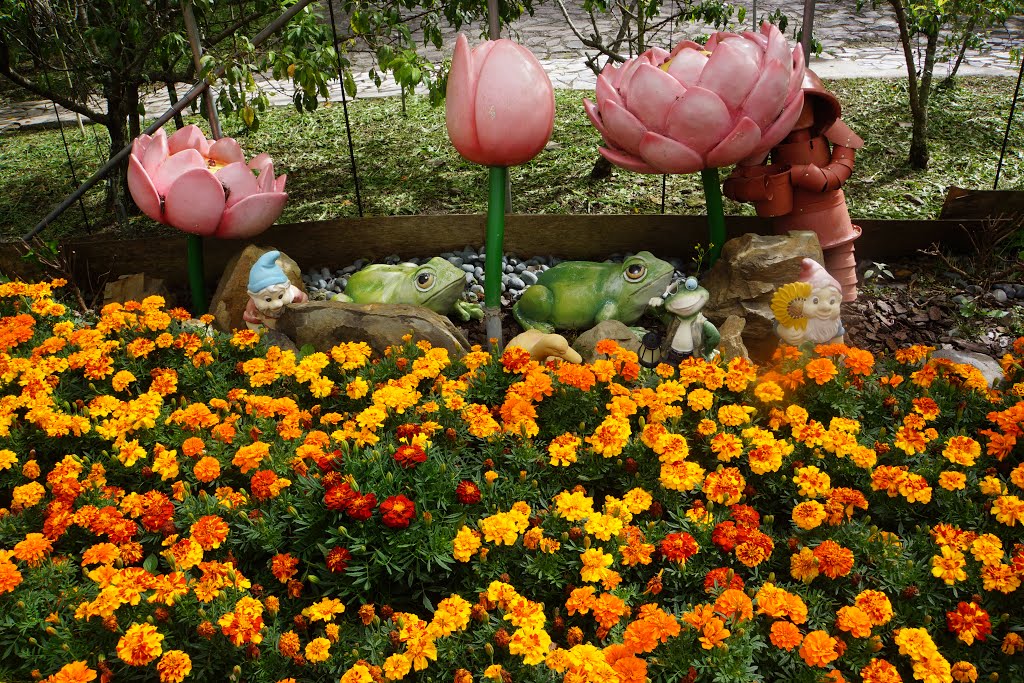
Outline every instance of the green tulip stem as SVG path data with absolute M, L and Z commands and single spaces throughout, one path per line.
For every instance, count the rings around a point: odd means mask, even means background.
M 506 183 L 508 175 L 506 166 L 491 166 L 489 170 L 489 193 L 485 256 L 484 301 L 485 328 L 488 339 L 497 339 L 496 347 L 500 349 L 503 342 L 502 338 L 500 300 L 501 292 Z
M 709 229 L 709 266 L 714 264 L 720 256 L 726 236 L 723 203 L 718 168 L 708 168 L 701 171 L 701 175 L 704 189 Z
M 188 272 L 191 291 L 193 314 L 197 316 L 205 314 L 207 310 L 207 303 L 205 287 L 203 246 L 202 237 L 198 235 L 189 234 L 187 238 L 188 260 Z

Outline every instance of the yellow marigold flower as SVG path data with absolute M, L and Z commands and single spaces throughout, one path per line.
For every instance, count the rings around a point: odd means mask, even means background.
M 995 476 L 990 475 L 983 478 L 979 481 L 979 489 L 982 494 L 989 496 L 998 496 L 1007 493 L 1008 490 L 1004 482 Z
M 613 557 L 596 548 L 590 548 L 580 555 L 582 561 L 584 565 L 581 570 L 581 577 L 584 582 L 597 582 L 602 580 L 611 565 L 613 561 Z
M 819 574 L 819 561 L 810 548 L 805 547 L 801 549 L 799 553 L 794 553 L 791 557 L 791 574 L 794 579 L 810 584 Z
M 317 637 L 307 644 L 304 651 L 305 658 L 310 662 L 315 663 L 323 662 L 330 658 L 330 643 L 325 637 Z
M 308 618 L 311 622 L 322 621 L 328 622 L 333 621 L 335 615 L 344 613 L 345 609 L 344 605 L 340 600 L 332 598 L 325 598 L 303 609 L 302 614 Z
M 393 654 L 386 659 L 382 667 L 384 674 L 388 680 L 394 681 L 403 679 L 410 672 L 412 664 L 408 657 L 403 654 Z
M 730 404 L 730 405 L 721 406 L 718 411 L 718 421 L 723 425 L 735 427 L 748 423 L 750 420 L 750 415 L 755 411 L 754 407 Z
M 630 425 L 627 420 L 608 415 L 595 431 L 593 435 L 586 437 L 586 442 L 590 444 L 594 452 L 606 458 L 610 458 L 618 456 L 627 443 L 631 432 Z
M 191 673 L 192 667 L 192 663 L 189 655 L 180 650 L 170 650 L 164 653 L 157 665 L 157 669 L 161 683 L 182 683 L 185 677 Z
M 591 534 L 600 541 L 609 541 L 613 536 L 617 536 L 623 526 L 622 520 L 609 515 L 598 513 L 589 517 L 584 527 L 586 533 Z
M 966 563 L 963 553 L 953 549 L 948 546 L 941 547 L 941 555 L 932 556 L 932 575 L 943 580 L 948 585 L 953 585 L 958 581 L 962 581 L 966 580 L 967 576 L 964 570 Z
M 1001 523 L 1011 527 L 1015 526 L 1018 523 L 1024 524 L 1024 502 L 1016 496 L 1006 495 L 997 498 L 993 503 L 990 512 Z
M 568 521 L 580 521 L 594 514 L 593 503 L 593 499 L 578 491 L 573 492 L 563 491 L 554 497 L 554 500 L 558 514 Z
M 714 401 L 714 395 L 706 389 L 702 388 L 697 388 L 689 393 L 687 399 L 687 403 L 691 410 L 698 412 L 710 410 Z
M 340 683 L 373 683 L 374 680 L 369 670 L 366 666 L 357 663 L 340 678 Z
M 33 481 L 23 485 L 14 487 L 12 491 L 12 508 L 17 511 L 33 507 L 39 503 L 44 497 L 46 492 L 43 486 L 37 482 Z
M 509 513 L 498 513 L 480 520 L 479 525 L 485 540 L 496 545 L 514 545 L 519 535 L 519 525 L 515 516 Z
M 469 562 L 472 557 L 482 545 L 480 534 L 466 526 L 462 526 L 457 534 L 453 542 L 453 555 L 456 560 L 462 562 Z
M 502 675 L 503 669 L 500 664 L 492 664 L 485 669 L 483 676 L 488 679 L 496 681 L 500 681 L 503 679 Z
M 509 654 L 521 655 L 525 664 L 530 665 L 539 664 L 545 660 L 551 644 L 551 638 L 543 628 L 520 628 L 514 632 L 509 643 Z
M 258 441 L 253 443 L 239 448 L 232 460 L 232 464 L 237 465 L 243 474 L 259 467 L 261 462 L 269 455 L 270 448 L 268 444 Z
M 727 462 L 741 455 L 743 451 L 743 444 L 741 439 L 734 435 L 724 432 L 716 434 L 711 440 L 710 447 L 712 452 L 716 454 L 717 458 L 722 461 Z
M 799 495 L 810 498 L 824 497 L 828 495 L 831 490 L 831 481 L 829 475 L 815 466 L 811 465 L 802 467 L 797 469 L 792 481 L 797 484 Z
M 981 445 L 975 440 L 966 436 L 954 436 L 948 440 L 945 448 L 943 451 L 943 456 L 953 463 L 969 467 L 974 465 L 981 452 Z
M 162 648 L 161 643 L 164 638 L 153 625 L 146 623 L 141 624 L 133 623 L 119 640 L 116 649 L 119 658 L 127 664 L 133 666 L 143 666 L 153 661 L 162 654 Z
M 630 513 L 634 514 L 639 514 L 648 510 L 653 502 L 653 496 L 642 488 L 634 488 L 627 492 L 623 497 L 623 501 Z
M 775 382 L 771 380 L 767 380 L 760 383 L 755 387 L 754 392 L 755 397 L 763 403 L 772 403 L 782 401 L 785 395 L 781 387 Z
M 824 505 L 814 500 L 800 503 L 793 508 L 792 513 L 792 519 L 801 529 L 810 530 L 816 528 L 821 525 L 827 516 Z
M 1000 538 L 992 534 L 986 533 L 978 536 L 972 543 L 970 549 L 975 560 L 985 565 L 997 565 L 1001 563 L 1004 553 L 1002 542 Z
M 498 473 L 492 470 L 489 470 L 484 473 L 484 477 L 487 484 L 492 485 L 499 477 Z
M 577 461 L 577 449 L 581 443 L 581 440 L 571 433 L 565 433 L 552 440 L 548 447 L 548 452 L 551 457 L 550 464 L 556 466 L 567 466 Z
M 8 449 L 0 449 L 0 470 L 4 470 L 11 469 L 18 461 L 17 455 L 12 451 Z
M 697 426 L 697 433 L 703 436 L 709 436 L 717 431 L 717 425 L 714 421 L 705 418 L 700 421 Z
M 1024 639 L 1018 634 L 1014 632 L 1009 632 L 1004 638 L 1001 645 L 1001 650 L 1004 654 L 1013 655 L 1024 650 Z

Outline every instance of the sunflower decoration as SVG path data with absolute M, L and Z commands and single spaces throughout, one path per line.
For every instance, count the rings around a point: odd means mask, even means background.
M 802 330 L 806 329 L 808 320 L 803 314 L 803 304 L 812 291 L 812 285 L 808 282 L 792 282 L 778 288 L 772 298 L 770 307 L 780 326 Z

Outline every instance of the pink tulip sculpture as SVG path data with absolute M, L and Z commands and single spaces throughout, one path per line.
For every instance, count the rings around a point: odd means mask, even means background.
M 206 308 L 202 258 L 202 236 L 245 239 L 257 235 L 274 223 L 283 211 L 287 196 L 284 190 L 287 175 L 275 178 L 272 160 L 267 154 L 257 155 L 247 165 L 239 144 L 232 137 L 209 141 L 196 125 L 187 125 L 168 137 L 162 128 L 151 136 L 144 134 L 135 139 L 129 162 L 128 186 L 134 201 L 147 216 L 161 223 L 173 226 L 189 234 L 189 272 L 194 308 L 201 313 Z
M 599 152 L 616 166 L 642 173 L 689 173 L 701 171 L 708 210 L 712 261 L 716 260 L 726 239 L 718 168 L 747 160 L 760 160 L 789 133 L 802 109 L 804 60 L 801 45 L 791 50 L 778 28 L 765 22 L 758 33 L 714 33 L 703 46 L 684 40 L 670 52 L 655 47 L 617 67 L 608 65 L 596 80 L 596 104 L 584 99 L 587 114 L 606 142 Z
M 485 320 L 487 337 L 501 341 L 500 296 L 507 167 L 522 164 L 532 159 L 544 148 L 552 133 L 554 120 L 554 94 L 549 78 L 533 54 L 524 47 L 506 39 L 487 41 L 470 51 L 466 37 L 461 33 L 457 39 L 447 86 L 446 101 L 446 124 L 450 139 L 460 154 L 468 160 L 489 167 L 489 195 L 485 267 Z

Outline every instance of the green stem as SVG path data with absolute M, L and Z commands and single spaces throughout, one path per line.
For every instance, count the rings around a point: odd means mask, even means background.
M 709 253 L 709 266 L 714 264 L 720 256 L 726 237 L 723 204 L 718 168 L 710 168 L 701 170 L 708 219 L 710 248 Z
M 207 303 L 205 286 L 203 248 L 202 237 L 191 234 L 187 236 L 188 252 L 188 272 L 192 301 L 193 315 L 199 316 L 207 313 Z
M 501 334 L 500 302 L 502 275 L 502 264 L 507 168 L 499 166 L 489 167 L 489 192 L 486 245 L 484 290 L 485 306 L 485 328 L 489 338 L 497 338 L 499 349 L 502 343 Z

